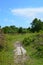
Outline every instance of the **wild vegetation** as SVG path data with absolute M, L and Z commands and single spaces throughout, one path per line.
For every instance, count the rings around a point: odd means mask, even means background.
M 26 38 L 24 38 L 23 43 L 23 44 L 25 47 L 29 46 L 27 47 L 32 46 L 33 49 L 36 49 L 35 55 L 36 53 L 38 57 L 43 57 L 43 34 L 36 34 L 31 36 L 30 36 Z
M 43 65 L 43 22 L 39 19 L 36 18 L 32 21 L 31 26 L 32 27 L 24 28 L 20 27 L 19 29 L 18 27 L 11 25 L 13 26 L 6 26 L 1 28 L 1 25 L 0 28 L 0 65 L 15 65 L 14 62 L 14 54 L 13 49 L 14 51 L 14 45 L 15 41 L 19 40 L 19 42 L 20 40 L 27 51 L 27 54 L 29 58 L 28 61 L 23 65 Z
M 19 33 L 23 33 L 36 32 L 43 31 L 43 22 L 39 19 L 36 18 L 32 21 L 31 26 L 32 27 L 25 28 L 19 27 L 19 28 L 13 25 L 11 26 L 6 26 L 2 28 L 2 29 L 5 34 L 10 33 L 10 34 Z

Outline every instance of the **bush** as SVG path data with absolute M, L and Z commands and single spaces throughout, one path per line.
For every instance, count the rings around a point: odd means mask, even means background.
M 31 41 L 32 43 L 32 38 L 31 38 L 27 37 L 29 38 L 24 38 L 23 43 L 23 45 L 27 46 L 30 45 Z
M 36 34 L 36 39 L 34 41 L 34 49 L 35 47 L 37 51 L 37 55 L 41 57 L 43 57 L 43 34 L 38 34 L 37 36 Z
M 32 45 L 32 48 L 37 50 L 36 51 L 36 53 L 35 51 L 36 55 L 40 56 L 38 57 L 43 57 L 43 34 L 38 34 L 30 36 L 28 38 L 24 38 L 23 43 L 24 46 L 27 46 Z
M 0 51 L 5 48 L 6 44 L 5 41 L 6 43 L 5 37 L 1 29 L 0 30 Z

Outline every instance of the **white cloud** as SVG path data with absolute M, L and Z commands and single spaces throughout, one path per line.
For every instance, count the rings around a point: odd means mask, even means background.
M 27 8 L 15 9 L 11 9 L 12 14 L 18 16 L 23 16 L 23 17 L 32 19 L 36 17 L 39 18 L 43 19 L 42 18 L 43 14 L 43 7 L 39 7 L 41 8 Z

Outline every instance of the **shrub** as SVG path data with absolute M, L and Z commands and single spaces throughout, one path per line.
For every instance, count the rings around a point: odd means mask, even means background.
M 27 46 L 30 45 L 31 41 L 32 43 L 32 38 L 31 38 L 27 37 L 29 38 L 24 38 L 23 43 L 23 45 Z
M 37 34 L 35 39 L 33 43 L 34 48 L 38 51 L 36 53 L 39 57 L 43 57 L 43 34 Z
M 27 46 L 32 45 L 32 48 L 35 49 L 36 49 L 36 55 L 40 56 L 38 57 L 43 57 L 43 34 L 38 34 L 30 36 L 28 38 L 24 38 L 23 43 L 24 46 Z
M 0 51 L 5 48 L 6 44 L 5 41 L 5 37 L 1 29 L 0 30 Z

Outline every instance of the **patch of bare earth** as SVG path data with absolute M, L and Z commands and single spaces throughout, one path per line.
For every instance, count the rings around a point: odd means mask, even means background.
M 14 45 L 15 48 L 14 53 L 14 60 L 15 64 L 17 64 L 24 65 L 24 64 L 27 60 L 27 56 L 26 51 L 23 47 L 20 41 L 16 41 Z

